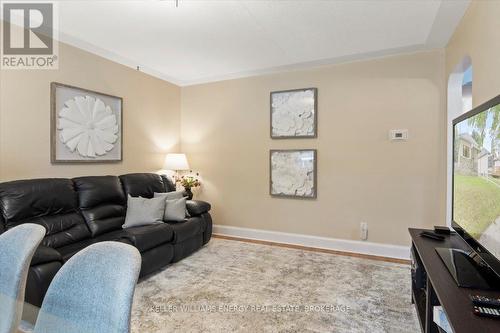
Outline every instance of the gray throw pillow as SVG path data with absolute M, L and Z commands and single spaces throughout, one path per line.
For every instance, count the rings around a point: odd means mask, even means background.
M 182 198 L 180 199 L 166 200 L 166 204 L 164 214 L 164 221 L 174 221 L 179 222 L 183 221 L 186 217 L 186 202 L 187 198 Z
M 174 191 L 172 192 L 168 192 L 160 193 L 154 192 L 154 197 L 162 197 L 166 199 L 167 200 L 179 199 L 183 198 L 183 191 Z
M 140 197 L 132 197 L 128 195 L 126 216 L 124 225 L 122 227 L 123 229 L 131 227 L 141 226 L 162 223 L 165 209 L 165 200 L 162 198 L 156 198 L 148 199 Z
M 154 192 L 154 197 L 161 197 L 168 201 L 168 200 L 181 199 L 184 197 L 184 191 L 172 191 L 174 192 L 170 192 L 160 193 Z M 185 211 L 185 216 L 183 217 L 190 217 L 190 215 L 187 209 Z M 164 216 L 164 220 L 166 221 L 167 220 Z

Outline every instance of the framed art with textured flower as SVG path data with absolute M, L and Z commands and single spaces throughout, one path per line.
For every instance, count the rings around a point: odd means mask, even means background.
M 316 182 L 317 176 L 317 153 L 315 149 L 306 149 L 302 150 L 270 150 L 270 196 L 302 198 L 317 198 Z
M 317 88 L 307 88 L 301 89 L 271 92 L 270 96 L 271 138 L 275 139 L 294 138 L 313 138 L 317 137 Z
M 123 103 L 122 98 L 89 90 L 58 83 L 52 81 L 51 86 L 51 163 L 92 162 L 117 162 L 122 161 L 122 111 Z

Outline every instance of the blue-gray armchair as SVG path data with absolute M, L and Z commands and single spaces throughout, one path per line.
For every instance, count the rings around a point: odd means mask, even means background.
M 39 312 L 34 331 L 36 333 L 126 333 L 130 331 L 130 321 L 132 302 L 135 288 L 141 267 L 141 257 L 139 251 L 133 246 L 118 242 L 101 242 L 87 247 L 76 254 L 58 271 L 50 285 Z
M 45 228 L 36 224 L 26 223 L 13 228 L 0 235 L 0 333 L 11 333 L 16 332 L 21 321 L 27 275 L 34 252 L 44 237 L 46 232 Z

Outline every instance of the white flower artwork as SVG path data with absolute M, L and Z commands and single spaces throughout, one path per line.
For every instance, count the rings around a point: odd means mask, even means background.
M 122 161 L 122 143 L 123 137 L 122 132 L 123 128 L 122 124 L 123 98 L 55 82 L 51 82 L 51 163 L 97 163 Z
M 58 112 L 58 122 L 59 138 L 71 152 L 77 152 L 80 156 L 93 158 L 104 155 L 108 152 L 113 149 L 114 145 L 118 138 L 118 131 L 119 129 L 116 115 L 112 111 L 111 107 L 105 104 L 101 99 L 88 96 L 78 96 L 66 101 L 63 108 Z
M 276 196 L 281 196 L 311 198 L 316 198 L 316 150 L 271 150 L 270 157 L 271 186 L 270 187 L 271 195 Z
M 271 95 L 271 138 L 277 138 L 306 137 L 316 137 L 316 103 L 317 89 L 314 88 L 296 90 L 272 92 Z

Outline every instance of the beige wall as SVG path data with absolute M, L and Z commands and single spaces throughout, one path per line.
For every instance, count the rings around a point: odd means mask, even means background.
M 212 83 L 181 88 L 64 44 L 60 46 L 60 69 L 56 71 L 0 71 L 0 180 L 38 177 L 92 175 L 156 170 L 161 167 L 165 152 L 181 150 L 187 153 L 193 167 L 202 172 L 204 185 L 198 197 L 213 202 L 214 223 L 219 224 L 355 240 L 359 239 L 359 222 L 368 222 L 370 242 L 408 245 L 407 227 L 427 227 L 444 222 L 445 214 L 446 162 L 444 157 L 446 144 L 446 79 L 466 54 L 473 58 L 473 104 L 477 105 L 500 93 L 500 1 L 473 1 L 445 50 L 404 55 L 285 73 Z M 51 165 L 49 141 L 49 93 L 51 80 L 124 97 L 124 162 L 116 164 L 78 165 Z M 319 138 L 310 140 L 270 140 L 269 135 L 269 91 L 316 86 L 319 90 Z M 318 198 L 314 200 L 277 199 L 269 196 L 268 149 L 281 148 L 318 148 Z M 410 140 L 404 143 L 388 142 L 387 131 L 395 128 L 409 128 Z
M 59 70 L 0 70 L 0 181 L 15 179 L 41 177 L 71 177 L 81 175 L 122 174 L 120 173 L 155 171 L 161 168 L 166 151 L 175 151 L 179 149 L 180 109 L 180 88 L 174 85 L 76 48 L 61 43 Z M 112 164 L 70 164 L 50 165 L 50 84 L 51 80 L 118 96 L 123 97 L 123 162 Z
M 182 150 L 187 153 L 192 165 L 202 172 L 204 184 L 200 197 L 213 203 L 214 223 L 218 224 L 347 239 L 359 240 L 359 224 L 363 221 L 369 224 L 369 241 L 408 245 L 408 227 L 430 227 L 444 222 L 444 196 L 441 189 L 445 184 L 445 162 L 443 153 L 445 145 L 445 100 L 444 51 L 433 51 L 325 67 L 315 69 L 262 76 L 187 87 L 182 89 L 182 125 L 181 134 Z M 317 86 L 319 98 L 319 139 L 297 140 L 271 140 L 269 136 L 269 91 Z M 269 150 L 281 148 L 318 148 L 318 198 L 314 200 L 300 200 L 273 198 L 269 196 Z M 410 138 L 408 142 L 389 142 L 388 130 L 408 127 Z
M 446 69 L 447 77 L 462 60 L 465 56 L 470 56 L 472 61 L 473 73 L 473 106 L 476 106 L 500 94 L 500 1 L 475 0 L 470 5 L 464 17 L 457 28 L 446 49 Z

